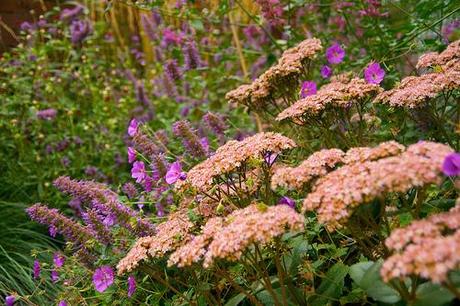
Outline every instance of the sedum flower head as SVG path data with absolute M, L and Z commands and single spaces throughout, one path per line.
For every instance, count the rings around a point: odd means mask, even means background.
M 214 155 L 213 155 L 206 160 L 192 168 L 187 174 L 186 180 L 176 183 L 177 188 L 185 184 L 202 191 L 206 191 L 212 187 L 213 179 L 217 177 L 231 172 L 241 166 L 251 158 L 263 160 L 264 156 L 268 152 L 275 154 L 295 147 L 296 145 L 294 141 L 280 134 L 269 132 L 264 133 L 259 133 L 253 136 L 248 137 L 241 141 L 233 140 L 218 148 Z
M 406 151 L 399 155 L 384 158 L 373 161 L 366 161 L 343 166 L 319 179 L 312 188 L 312 192 L 304 199 L 303 211 L 312 210 L 317 212 L 319 221 L 326 224 L 332 230 L 343 226 L 357 207 L 391 192 L 406 192 L 411 189 L 431 184 L 439 184 L 442 179 L 441 171 L 444 158 L 452 152 L 451 148 L 443 144 L 428 142 L 420 142 L 408 147 Z
M 380 272 L 384 281 L 389 281 L 395 279 L 399 279 L 403 280 L 407 277 L 412 276 L 416 276 L 428 279 L 435 283 L 441 283 L 447 280 L 449 271 L 457 270 L 460 266 L 460 259 L 458 255 L 458 251 L 460 246 L 460 207 L 458 203 L 454 208 L 447 212 L 433 215 L 425 219 L 415 221 L 406 227 L 394 230 L 385 242 L 388 248 L 394 252 L 390 257 L 386 259 Z

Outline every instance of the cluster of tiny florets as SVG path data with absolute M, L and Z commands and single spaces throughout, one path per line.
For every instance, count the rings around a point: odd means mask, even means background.
M 248 137 L 241 141 L 231 140 L 224 145 L 218 148 L 214 155 L 213 155 L 206 160 L 192 168 L 187 174 L 187 180 L 176 183 L 177 187 L 181 187 L 184 183 L 202 191 L 206 191 L 212 186 L 214 178 L 231 172 L 239 167 L 250 158 L 263 159 L 264 154 L 268 152 L 275 153 L 279 153 L 284 150 L 294 148 L 296 145 L 294 141 L 280 134 L 270 132 L 262 133 L 264 132 Z
M 157 225 L 155 235 L 141 238 L 137 240 L 135 244 L 124 258 L 117 264 L 118 273 L 121 274 L 131 271 L 139 265 L 141 261 L 147 259 L 148 257 L 155 258 L 160 258 L 162 257 L 190 239 L 190 231 L 194 225 L 189 219 L 186 213 L 179 211 L 170 215 L 167 221 Z
M 411 276 L 418 276 L 430 280 L 435 283 L 441 283 L 447 280 L 449 272 L 458 269 L 460 265 L 460 259 L 458 252 L 460 245 L 460 207 L 458 204 L 449 211 L 431 216 L 425 219 L 415 221 L 408 226 L 404 228 L 394 230 L 390 236 L 385 242 L 386 246 L 395 253 L 384 261 L 381 271 L 382 278 L 387 281 L 397 278 L 402 280 L 406 277 Z
M 342 108 L 347 108 L 354 104 L 359 103 L 375 95 L 382 91 L 382 88 L 376 84 L 370 84 L 364 80 L 359 78 L 355 78 L 348 80 L 343 78 L 332 82 L 320 88 L 316 94 L 308 96 L 298 101 L 280 113 L 276 118 L 277 121 L 288 119 L 304 124 L 301 118 L 304 117 L 318 116 L 329 107 Z
M 319 179 L 312 188 L 312 192 L 304 199 L 303 211 L 312 210 L 317 212 L 319 221 L 326 224 L 331 229 L 341 227 L 346 223 L 356 207 L 369 202 L 378 197 L 382 197 L 389 192 L 406 192 L 410 189 L 438 183 L 442 180 L 442 164 L 446 156 L 452 152 L 451 148 L 442 144 L 430 142 L 420 142 L 408 147 L 406 151 L 399 155 L 386 158 L 343 166 Z
M 256 108 L 262 107 L 269 101 L 276 97 L 276 94 L 279 90 L 280 86 L 288 87 L 297 86 L 300 78 L 305 70 L 305 64 L 317 54 L 322 48 L 320 40 L 313 38 L 305 40 L 296 46 L 285 51 L 277 64 L 271 67 L 249 85 L 242 85 L 236 89 L 227 93 L 226 98 L 229 102 L 241 104 Z
M 302 230 L 304 226 L 304 217 L 296 212 L 295 210 L 286 205 L 280 205 L 268 207 L 262 204 L 253 204 L 243 209 L 236 210 L 224 219 L 219 217 L 210 219 L 204 228 L 202 234 L 194 237 L 186 244 L 173 253 L 169 261 L 169 265 L 187 266 L 202 260 L 204 267 L 210 267 L 216 260 L 221 259 L 232 261 L 238 260 L 249 246 L 253 244 L 264 245 L 288 230 Z

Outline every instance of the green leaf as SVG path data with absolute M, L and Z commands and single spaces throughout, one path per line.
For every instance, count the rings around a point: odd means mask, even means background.
M 228 300 L 225 306 L 236 306 L 240 304 L 245 298 L 246 296 L 242 293 L 240 293 Z
M 385 283 L 381 280 L 380 271 L 383 262 L 384 261 L 380 260 L 376 262 L 366 262 L 360 263 L 353 265 L 350 271 L 350 275 L 351 277 L 359 287 L 366 291 L 367 295 L 372 298 L 378 301 L 386 303 L 395 303 L 401 300 L 399 293 L 394 289 Z
M 369 261 L 367 262 L 362 262 L 352 265 L 350 268 L 349 274 L 353 281 L 360 287 L 364 289 L 361 283 L 363 277 L 366 272 L 374 263 L 375 262 Z
M 329 300 L 334 299 L 338 299 L 341 295 L 343 290 L 344 284 L 344 280 L 349 271 L 349 267 L 340 262 L 338 262 L 333 266 L 329 269 L 318 288 L 315 292 L 317 294 L 313 300 L 311 301 L 311 305 L 316 305 L 320 306 L 322 305 L 326 305 Z
M 416 300 L 413 306 L 438 306 L 443 305 L 451 301 L 455 296 L 445 288 L 439 285 L 428 282 L 418 285 L 416 292 Z

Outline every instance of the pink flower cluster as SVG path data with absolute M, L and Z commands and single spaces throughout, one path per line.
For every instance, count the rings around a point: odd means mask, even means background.
M 302 120 L 302 117 L 316 116 L 320 114 L 329 107 L 346 108 L 352 105 L 363 101 L 382 91 L 381 87 L 377 84 L 371 84 L 360 78 L 355 78 L 348 80 L 344 77 L 334 80 L 330 83 L 321 87 L 314 96 L 312 95 L 298 101 L 280 113 L 276 118 L 277 121 L 281 121 L 285 119 L 290 119 L 300 124 L 306 124 L 306 120 Z
M 460 40 L 457 40 L 448 45 L 448 46 L 444 51 L 440 53 L 434 52 L 430 52 L 425 54 L 420 57 L 417 63 L 416 68 L 418 69 L 422 68 L 426 68 L 438 66 L 445 68 L 453 66 L 458 66 L 460 59 Z
M 403 79 L 400 84 L 391 90 L 385 91 L 378 95 L 374 101 L 376 103 L 384 103 L 394 107 L 407 107 L 411 108 L 422 107 L 427 100 L 437 97 L 440 93 L 460 88 L 460 40 L 451 43 L 442 53 L 430 52 L 421 56 L 417 64 L 417 68 L 437 67 L 434 72 L 429 73 L 418 76 L 410 76 Z
M 345 153 L 339 149 L 325 149 L 314 153 L 304 161 L 298 167 L 282 167 L 275 169 L 271 182 L 272 188 L 283 187 L 291 189 L 300 189 L 305 185 L 311 183 L 311 181 L 325 175 L 331 171 L 337 166 L 342 164 L 349 165 L 369 161 L 373 161 L 382 158 L 398 155 L 405 150 L 404 146 L 394 141 L 390 141 L 379 144 L 377 147 L 358 147 L 352 148 Z
M 202 234 L 194 237 L 191 241 L 180 248 L 172 254 L 168 263 L 170 265 L 176 265 L 180 267 L 187 266 L 200 261 L 204 260 L 203 265 L 205 268 L 209 267 L 218 259 L 222 259 L 233 261 L 240 259 L 246 249 L 253 244 L 264 245 L 268 243 L 278 236 L 286 232 L 286 228 L 292 231 L 302 230 L 304 226 L 304 217 L 287 205 L 280 205 L 268 207 L 263 204 L 252 204 L 246 208 L 237 210 L 224 219 L 219 217 L 210 219 L 204 228 Z
M 218 148 L 214 155 L 192 168 L 187 174 L 186 180 L 176 182 L 176 187 L 179 188 L 185 185 L 193 187 L 200 191 L 205 192 L 212 187 L 214 178 L 227 174 L 242 166 L 248 160 L 252 158 L 262 160 L 266 152 L 275 153 L 279 153 L 284 150 L 297 147 L 294 141 L 280 134 L 269 132 L 262 132 L 250 137 L 248 137 L 241 141 L 231 140 L 224 145 Z
M 394 230 L 385 243 L 389 249 L 395 251 L 395 254 L 386 259 L 381 270 L 381 274 L 384 281 L 389 281 L 396 278 L 403 279 L 409 276 L 419 276 L 423 278 L 428 279 L 435 283 L 442 283 L 448 279 L 448 272 L 460 268 L 460 258 L 457 253 L 460 248 L 460 205 L 458 204 L 449 211 L 431 216 L 425 219 L 415 221 L 408 226 L 404 228 Z
M 306 70 L 306 63 L 314 57 L 322 48 L 320 40 L 313 38 L 305 40 L 296 46 L 285 51 L 277 64 L 271 67 L 259 77 L 250 84 L 246 85 L 242 85 L 236 89 L 227 93 L 226 98 L 230 103 L 237 103 L 259 109 L 275 99 L 280 87 L 287 88 L 298 87 L 299 79 Z
M 186 242 L 190 239 L 190 232 L 194 225 L 189 219 L 187 215 L 184 211 L 179 211 L 168 216 L 168 220 L 156 226 L 156 234 L 152 236 L 143 237 L 137 240 L 135 244 L 124 258 L 117 265 L 118 274 L 120 275 L 126 272 L 130 272 L 138 266 L 140 262 L 150 257 L 156 258 L 160 258 L 172 251 L 180 245 Z
M 318 180 L 313 187 L 311 193 L 304 199 L 303 210 L 316 211 L 320 222 L 326 224 L 330 230 L 342 227 L 348 220 L 356 208 L 377 198 L 382 197 L 391 192 L 406 192 L 410 189 L 438 183 L 442 180 L 442 164 L 446 156 L 452 152 L 451 148 L 443 144 L 430 142 L 419 142 L 408 147 L 406 151 L 396 156 L 387 157 L 373 161 L 367 161 L 344 166 L 326 175 Z

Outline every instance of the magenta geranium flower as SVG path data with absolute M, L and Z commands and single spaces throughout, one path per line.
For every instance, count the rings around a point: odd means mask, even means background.
M 268 166 L 272 166 L 276 160 L 278 156 L 278 154 L 270 152 L 268 152 L 264 155 L 264 159 Z
M 343 61 L 343 60 L 345 56 L 345 52 L 338 43 L 334 43 L 333 45 L 326 50 L 326 57 L 329 63 L 332 64 L 337 64 Z
M 443 163 L 442 168 L 444 174 L 448 176 L 458 176 L 460 173 L 460 154 L 458 153 L 453 153 L 451 154 L 447 155 Z
M 41 273 L 40 262 L 37 260 L 35 260 L 33 266 L 33 275 L 34 279 L 36 279 L 40 278 L 40 271 Z
M 133 166 L 131 170 L 131 174 L 132 178 L 136 179 L 136 183 L 140 183 L 145 179 L 146 175 L 145 166 L 143 162 L 141 161 L 137 161 L 133 163 Z
M 165 179 L 168 184 L 174 184 L 178 179 L 185 180 L 186 178 L 186 173 L 181 171 L 183 170 L 179 161 L 175 161 L 177 162 L 172 163 L 166 174 Z
M 279 205 L 286 205 L 294 209 L 296 204 L 294 200 L 286 196 L 282 196 L 279 201 L 278 204 Z
M 51 277 L 52 282 L 55 283 L 59 280 L 59 275 L 57 271 L 56 270 L 52 270 L 50 275 Z
M 5 305 L 8 306 L 13 306 L 15 301 L 15 296 L 11 295 L 7 296 L 5 298 Z
M 55 253 L 53 256 L 53 262 L 55 267 L 58 268 L 62 267 L 63 266 L 65 261 L 65 257 L 59 253 Z
M 110 266 L 103 266 L 97 269 L 96 269 L 93 275 L 93 284 L 97 292 L 103 292 L 114 283 L 114 272 Z
M 332 70 L 329 66 L 325 65 L 323 66 L 322 67 L 320 71 L 322 77 L 326 79 L 330 78 L 332 75 Z
M 130 122 L 128 129 L 128 135 L 132 137 L 134 137 L 136 134 L 138 130 L 138 122 L 134 117 Z
M 136 152 L 134 148 L 132 147 L 128 147 L 127 151 L 128 153 L 128 161 L 129 163 L 133 163 L 136 159 Z
M 131 297 L 134 293 L 136 289 L 136 281 L 134 277 L 132 275 L 128 277 L 128 297 Z
M 385 74 L 385 71 L 380 67 L 379 63 L 374 62 L 370 64 L 369 64 L 364 71 L 364 76 L 366 81 L 371 84 L 380 84 L 384 78 Z
M 301 86 L 300 97 L 303 98 L 316 94 L 317 90 L 317 87 L 315 82 L 311 81 L 304 81 Z

